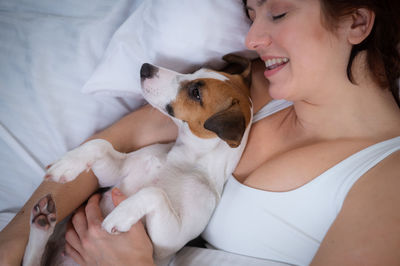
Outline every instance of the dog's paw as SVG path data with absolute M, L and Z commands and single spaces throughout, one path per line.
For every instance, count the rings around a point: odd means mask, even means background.
M 37 204 L 33 207 L 31 214 L 31 226 L 40 230 L 47 231 L 55 227 L 56 221 L 56 210 L 55 203 L 51 195 L 49 194 L 39 200 Z
M 140 218 L 129 208 L 121 204 L 116 207 L 104 220 L 102 224 L 102 227 L 109 233 L 113 234 L 117 234 L 120 232 L 126 232 L 130 230 L 131 226 L 137 222 Z
M 111 150 L 113 150 L 112 145 L 108 142 L 104 140 L 100 139 L 95 139 L 90 141 L 89 141 L 77 148 L 65 154 L 65 156 L 60 159 L 50 166 L 45 176 L 45 180 L 52 180 L 56 182 L 65 183 L 73 180 L 81 173 L 85 170 L 89 171 L 92 167 L 95 162 L 105 154 Z
M 48 170 L 44 178 L 46 180 L 51 180 L 55 182 L 62 183 L 69 182 L 73 180 L 81 173 L 85 170 L 89 171 L 91 167 L 91 162 L 83 162 L 79 160 L 71 158 L 64 158 L 54 163 Z
M 90 159 L 90 155 L 86 155 L 82 152 L 80 148 L 75 149 L 69 152 L 62 158 L 51 165 L 47 171 L 45 178 L 45 180 L 51 180 L 60 183 L 64 183 L 69 182 L 75 179 L 78 175 L 84 171 L 89 171 L 94 161 L 93 159 Z

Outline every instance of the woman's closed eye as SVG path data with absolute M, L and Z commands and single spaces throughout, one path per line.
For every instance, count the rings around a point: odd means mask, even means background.
M 247 8 L 247 15 L 250 20 L 251 24 L 252 24 L 255 18 L 255 11 L 253 9 L 249 8 Z
M 287 12 L 276 15 L 271 15 L 272 20 L 275 21 L 280 19 L 286 16 L 287 13 L 285 13 Z

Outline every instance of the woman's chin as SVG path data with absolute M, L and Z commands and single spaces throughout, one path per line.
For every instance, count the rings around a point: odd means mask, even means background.
M 269 91 L 269 93 L 272 99 L 277 100 L 289 100 L 289 94 L 282 88 L 278 88 L 278 86 L 275 87 L 274 85 L 270 84 Z

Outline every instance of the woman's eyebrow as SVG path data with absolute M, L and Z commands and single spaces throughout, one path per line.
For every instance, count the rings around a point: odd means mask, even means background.
M 258 7 L 264 4 L 267 0 L 258 0 L 257 3 L 257 5 Z

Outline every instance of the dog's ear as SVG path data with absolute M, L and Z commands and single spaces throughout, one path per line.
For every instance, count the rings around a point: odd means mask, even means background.
M 243 136 L 246 128 L 246 124 L 244 115 L 241 110 L 237 99 L 234 99 L 230 107 L 215 114 L 206 120 L 204 124 L 204 128 L 214 132 L 231 147 L 234 148 L 240 145 Z
M 251 60 L 247 58 L 234 54 L 228 54 L 224 56 L 223 55 L 223 60 L 227 62 L 228 64 L 220 71 L 230 74 L 237 74 L 241 75 L 247 87 L 250 87 L 251 83 Z

